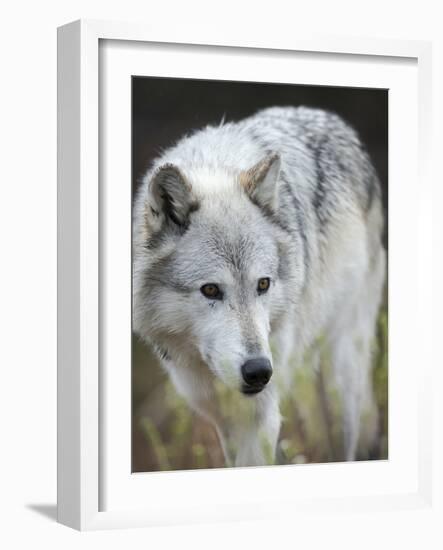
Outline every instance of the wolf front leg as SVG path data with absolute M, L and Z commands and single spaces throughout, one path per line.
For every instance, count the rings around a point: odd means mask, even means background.
M 270 385 L 259 395 L 252 397 L 248 397 L 241 394 L 237 390 L 229 392 L 228 403 L 228 411 L 225 402 L 223 406 L 219 399 L 219 395 L 215 393 L 210 401 L 202 401 L 192 404 L 196 411 L 213 425 L 217 433 L 225 458 L 225 467 L 260 466 L 274 464 L 277 444 L 281 422 L 277 391 Z
M 235 456 L 234 466 L 261 466 L 275 463 L 275 456 L 281 421 L 278 396 L 275 387 L 269 386 L 258 396 L 251 398 L 245 397 L 250 403 L 249 413 L 241 417 L 235 425 L 231 426 L 232 432 L 227 436 L 233 448 Z
M 225 458 L 226 466 L 256 466 L 274 463 L 275 452 L 281 423 L 280 416 L 277 389 L 272 382 L 259 394 L 252 396 L 245 396 L 236 388 L 221 387 L 205 369 L 198 369 L 197 365 L 188 365 L 186 369 L 179 368 L 170 361 L 162 361 L 178 393 L 183 396 L 191 408 L 215 427 Z

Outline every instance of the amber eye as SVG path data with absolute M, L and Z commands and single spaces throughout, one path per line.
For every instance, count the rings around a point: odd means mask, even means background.
M 200 289 L 200 290 L 205 297 L 209 299 L 221 300 L 222 298 L 222 293 L 217 285 L 212 283 L 210 283 L 203 285 Z
M 257 289 L 258 293 L 261 294 L 267 292 L 270 286 L 270 279 L 268 278 L 260 278 L 258 282 Z

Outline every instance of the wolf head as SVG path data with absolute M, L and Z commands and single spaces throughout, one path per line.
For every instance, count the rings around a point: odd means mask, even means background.
M 279 194 L 278 189 L 280 158 L 272 153 L 247 170 L 236 171 L 215 171 L 180 167 L 175 164 L 162 164 L 149 177 L 138 199 L 134 221 L 134 329 L 146 340 L 153 343 L 175 362 L 190 365 L 200 363 L 225 384 L 246 394 L 259 393 L 270 380 L 273 368 L 270 337 L 294 299 L 294 278 L 298 272 L 292 254 L 293 239 L 279 224 Z

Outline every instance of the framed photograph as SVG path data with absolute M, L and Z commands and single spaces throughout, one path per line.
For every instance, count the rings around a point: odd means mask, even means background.
M 78 530 L 292 516 L 309 511 L 388 510 L 431 507 L 431 353 L 425 321 L 429 299 L 427 280 L 431 184 L 429 173 L 431 49 L 429 43 L 316 37 L 187 37 L 130 24 L 80 21 L 58 29 L 58 280 L 58 520 Z

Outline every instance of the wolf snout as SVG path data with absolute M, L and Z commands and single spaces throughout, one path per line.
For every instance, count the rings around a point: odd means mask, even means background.
M 246 361 L 241 367 L 241 371 L 244 382 L 242 389 L 243 394 L 254 394 L 260 392 L 266 385 L 269 381 L 272 375 L 272 366 L 270 361 L 266 358 L 257 358 Z

